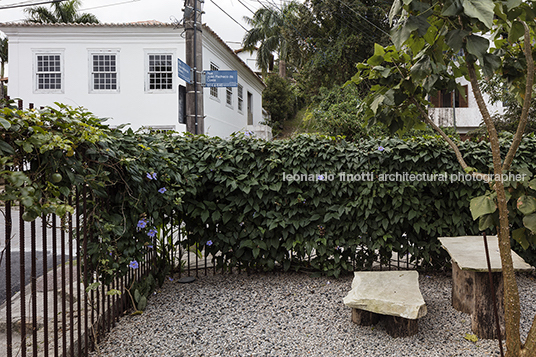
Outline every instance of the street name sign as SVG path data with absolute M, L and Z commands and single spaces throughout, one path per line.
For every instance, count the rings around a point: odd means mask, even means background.
M 205 87 L 238 87 L 237 75 L 237 71 L 233 70 L 224 70 L 220 71 L 205 71 Z
M 193 72 L 190 66 L 185 63 L 179 59 L 178 60 L 178 76 L 189 84 L 192 84 L 193 80 Z

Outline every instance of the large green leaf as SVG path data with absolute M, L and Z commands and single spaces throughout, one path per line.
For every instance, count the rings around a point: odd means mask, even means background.
M 536 213 L 533 213 L 523 218 L 523 223 L 525 227 L 529 229 L 534 233 L 536 233 Z
M 526 229 L 524 228 L 520 228 L 515 230 L 512 232 L 512 238 L 519 243 L 525 250 L 528 249 L 529 245 L 530 245 L 526 237 Z
M 536 198 L 535 198 L 531 196 L 523 195 L 517 199 L 517 207 L 519 211 L 525 215 L 528 215 L 533 213 L 536 212 Z
M 485 215 L 493 213 L 496 211 L 497 207 L 492 197 L 485 195 L 474 198 L 470 201 L 470 208 L 473 220 L 475 220 L 480 217 Z
M 444 4 L 443 9 L 441 13 L 442 16 L 455 16 L 459 14 L 463 9 L 463 7 L 462 0 L 446 0 Z
M 489 214 L 490 215 L 485 215 L 480 217 L 479 220 L 479 230 L 482 231 L 483 231 L 489 228 L 493 228 L 495 225 L 493 217 L 493 215 Z
M 464 11 L 467 16 L 475 18 L 479 20 L 486 26 L 490 29 L 493 25 L 494 11 L 495 3 L 491 0 L 464 0 L 463 5 Z
M 480 59 L 484 57 L 484 54 L 486 54 L 489 47 L 489 40 L 483 37 L 475 35 L 467 35 L 467 41 L 466 48 L 468 52 L 473 55 Z
M 521 37 L 524 35 L 524 27 L 520 21 L 514 21 L 508 35 L 508 41 L 511 42 L 515 42 Z
M 462 47 L 464 38 L 470 34 L 470 32 L 460 29 L 454 29 L 456 30 L 449 31 L 445 37 L 445 43 L 452 48 L 454 52 L 458 52 Z
M 402 4 L 401 0 L 396 0 L 394 1 L 389 13 L 389 21 L 390 25 L 392 25 L 394 17 L 398 15 L 401 11 L 403 7 Z
M 422 57 L 411 67 L 410 71 L 414 78 L 419 81 L 420 80 L 424 79 L 427 75 L 431 74 L 432 70 L 430 58 L 430 57 L 426 55 Z
M 484 76 L 487 78 L 491 78 L 495 74 L 496 70 L 500 67 L 501 61 L 499 57 L 493 54 L 487 53 L 484 55 L 483 62 L 483 68 Z

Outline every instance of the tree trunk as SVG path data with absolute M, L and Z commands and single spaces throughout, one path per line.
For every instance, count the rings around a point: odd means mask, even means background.
M 281 59 L 279 61 L 279 76 L 286 79 L 287 75 L 286 74 L 286 61 L 285 61 Z

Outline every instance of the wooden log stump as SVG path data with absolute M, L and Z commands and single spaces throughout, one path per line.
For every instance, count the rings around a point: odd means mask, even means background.
M 404 337 L 408 337 L 414 335 L 418 333 L 418 319 L 408 319 L 400 317 L 384 315 L 383 317 L 385 324 L 386 331 L 391 337 L 395 338 Z
M 474 309 L 471 316 L 472 324 L 472 330 L 480 339 L 498 339 L 499 334 L 497 330 L 493 305 L 493 300 L 490 286 L 488 273 L 480 272 L 475 273 L 474 305 Z M 504 306 L 503 299 L 504 293 L 502 273 L 492 273 L 493 282 L 496 296 L 497 309 L 499 317 L 499 321 L 502 339 L 505 337 Z
M 474 304 L 474 286 L 475 272 L 461 270 L 457 263 L 453 261 L 452 264 L 452 277 L 453 281 L 452 290 L 452 306 L 457 310 L 469 314 L 473 314 Z
M 352 321 L 357 324 L 363 326 L 370 326 L 375 324 L 379 322 L 380 318 L 380 315 L 372 312 L 354 308 L 352 308 Z

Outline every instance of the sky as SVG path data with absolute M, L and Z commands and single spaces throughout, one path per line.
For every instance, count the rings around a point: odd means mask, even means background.
M 184 0 L 82 0 L 81 11 L 93 13 L 102 23 L 120 23 L 153 20 L 164 22 L 171 22 L 175 19 L 180 20 L 183 16 Z M 275 4 L 279 6 L 288 0 L 204 0 L 203 9 L 205 13 L 202 20 L 226 42 L 233 48 L 239 48 L 245 32 L 249 27 L 243 20 L 244 16 L 251 17 L 253 12 L 265 5 Z M 0 23 L 19 21 L 27 17 L 22 8 L 6 9 L 1 8 L 17 4 L 33 4 L 46 1 L 47 0 L 0 0 Z

